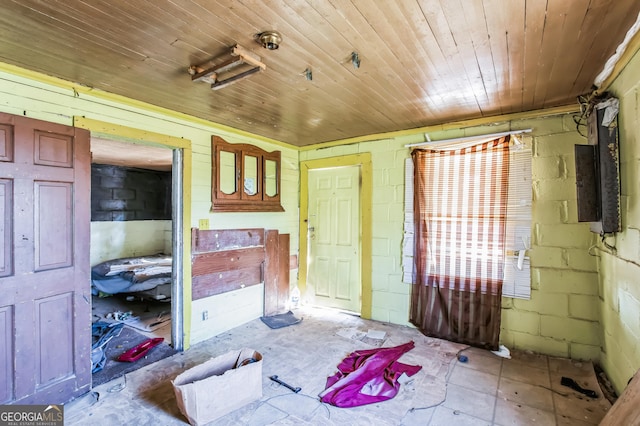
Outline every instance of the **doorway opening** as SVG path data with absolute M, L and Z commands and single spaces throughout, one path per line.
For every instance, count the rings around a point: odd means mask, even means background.
M 300 246 L 299 283 L 302 301 L 307 304 L 333 307 L 352 312 L 359 308 L 361 318 L 371 318 L 372 298 L 371 246 L 372 240 L 371 210 L 372 206 L 372 162 L 370 153 L 358 154 L 305 161 L 301 162 L 300 207 Z M 352 266 L 346 260 L 349 256 L 343 256 L 339 259 L 323 255 L 338 253 L 331 249 L 323 253 L 317 251 L 318 247 L 316 243 L 319 238 L 327 239 L 327 235 L 321 228 L 328 229 L 328 216 L 329 212 L 334 222 L 338 220 L 343 229 L 334 229 L 334 243 L 341 248 L 349 246 L 358 250 L 356 264 Z M 331 279 L 344 279 L 348 276 L 356 277 L 359 294 L 359 302 L 354 305 L 342 305 L 353 293 L 352 288 L 345 286 L 341 289 L 331 287 Z M 309 195 L 313 192 L 317 194 L 316 189 L 326 187 L 331 179 L 339 192 L 355 185 L 356 195 L 335 197 L 331 194 L 325 194 L 319 198 Z M 355 220 L 348 225 L 340 216 L 340 210 L 349 210 L 347 198 L 358 197 L 359 207 L 353 210 Z M 350 244 L 344 237 L 352 232 L 344 232 L 350 225 L 356 236 L 349 238 Z M 339 276 L 327 279 L 330 271 L 338 272 Z M 341 171 L 356 171 L 341 177 Z M 357 268 L 357 274 L 351 274 L 353 267 Z M 330 208 L 333 203 L 336 208 Z
M 92 136 L 91 143 L 92 160 L 91 169 L 91 237 L 90 244 L 92 308 L 92 383 L 94 387 L 173 354 L 182 347 L 174 338 L 175 321 L 181 318 L 181 302 L 175 298 L 180 257 L 174 259 L 176 234 L 182 227 L 173 219 L 180 216 L 181 203 L 175 193 L 181 191 L 180 172 L 177 177 L 173 170 L 181 170 L 179 150 L 174 150 L 169 147 L 115 140 Z

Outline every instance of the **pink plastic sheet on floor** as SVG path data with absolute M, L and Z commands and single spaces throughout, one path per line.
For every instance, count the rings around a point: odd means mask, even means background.
M 319 394 L 321 401 L 335 406 L 344 408 L 365 405 L 387 400 L 396 396 L 400 388 L 399 377 L 404 373 L 408 376 L 413 376 L 423 367 L 404 364 L 397 361 L 401 356 L 415 347 L 414 341 L 394 347 L 354 351 L 338 365 L 338 372 L 327 379 L 326 389 Z

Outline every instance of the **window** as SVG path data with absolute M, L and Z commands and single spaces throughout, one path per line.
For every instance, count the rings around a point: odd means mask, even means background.
M 280 151 L 268 152 L 252 145 L 244 144 L 230 144 L 220 137 L 212 136 L 212 212 L 239 212 L 243 211 L 274 212 L 284 211 L 280 203 L 280 171 L 281 155 Z
M 531 166 L 531 153 L 530 142 L 520 139 L 516 144 L 512 145 L 509 151 L 510 160 L 509 167 L 508 203 L 507 207 L 504 273 L 503 296 L 510 297 L 529 299 L 531 291 L 529 253 L 530 247 L 532 191 Z M 407 158 L 405 165 L 405 218 L 403 246 L 403 282 L 412 283 L 413 267 L 413 249 L 414 245 L 413 234 L 414 227 L 413 196 L 413 165 L 412 158 Z

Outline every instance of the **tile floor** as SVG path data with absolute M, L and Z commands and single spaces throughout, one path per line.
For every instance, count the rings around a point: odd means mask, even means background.
M 210 425 L 430 425 L 559 425 L 597 425 L 610 406 L 600 390 L 591 364 L 527 353 L 512 352 L 512 359 L 501 358 L 490 352 L 424 336 L 413 328 L 386 324 L 328 310 L 307 308 L 294 311 L 297 317 L 303 317 L 302 323 L 273 331 L 258 319 L 204 342 L 194 345 L 191 349 L 94 388 L 91 393 L 65 406 L 66 425 L 187 425 L 186 418 L 179 412 L 171 382 L 180 372 L 228 351 L 248 347 L 259 351 L 263 356 L 262 375 L 263 397 L 214 421 Z M 320 403 L 317 396 L 324 388 L 326 377 L 334 373 L 339 362 L 352 351 L 382 346 L 395 346 L 413 340 L 416 347 L 401 358 L 401 362 L 423 366 L 422 370 L 401 386 L 399 394 L 389 401 L 353 408 L 339 408 Z M 600 397 L 592 400 L 559 383 L 562 376 L 572 377 L 582 387 L 596 390 Z M 270 380 L 272 374 L 294 386 L 302 386 L 302 391 L 296 394 Z M 383 341 L 361 336 L 371 330 L 385 332 Z M 466 355 L 467 362 L 459 362 L 456 355 Z M 225 390 L 211 389 L 211 393 Z

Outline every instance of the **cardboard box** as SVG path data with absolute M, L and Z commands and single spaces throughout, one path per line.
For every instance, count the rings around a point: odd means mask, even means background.
M 223 355 L 216 357 L 183 372 L 172 381 L 179 409 L 188 420 L 191 425 L 202 425 L 210 422 L 262 397 L 262 357 L 260 353 L 252 349 L 245 348 L 241 350 L 231 351 Z

